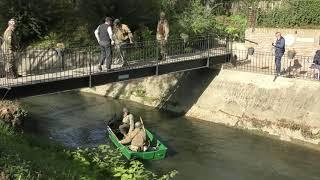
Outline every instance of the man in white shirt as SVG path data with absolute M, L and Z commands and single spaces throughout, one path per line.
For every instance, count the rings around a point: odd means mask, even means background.
M 105 23 L 102 24 L 98 26 L 94 33 L 97 40 L 99 44 L 101 49 L 100 62 L 98 67 L 101 72 L 102 70 L 102 65 L 105 64 L 105 67 L 107 71 L 111 69 L 112 59 L 112 49 L 111 45 L 115 44 L 114 43 L 112 37 L 113 36 L 112 29 L 112 20 L 110 17 L 106 17 L 105 19 Z

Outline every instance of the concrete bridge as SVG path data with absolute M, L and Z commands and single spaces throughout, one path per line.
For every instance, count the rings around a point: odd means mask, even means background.
M 97 67 L 99 63 L 99 47 L 93 47 L 72 48 L 64 49 L 32 49 L 17 53 L 16 58 L 19 76 L 17 79 L 9 79 L 5 77 L 5 69 L 6 63 L 3 55 L 1 59 L 0 70 L 0 97 L 3 99 L 11 99 L 52 93 L 76 89 L 101 85 L 120 81 L 124 81 L 151 76 L 154 76 L 176 72 L 193 70 L 213 67 L 224 63 L 229 60 L 231 55 L 228 43 L 225 40 L 210 36 L 193 38 L 187 41 L 181 40 L 173 40 L 168 43 L 167 48 L 167 55 L 165 59 L 160 61 L 158 59 L 159 49 L 156 41 L 136 43 L 124 48 L 127 65 L 123 66 L 119 61 L 116 50 L 114 54 L 112 69 L 108 71 L 99 71 Z

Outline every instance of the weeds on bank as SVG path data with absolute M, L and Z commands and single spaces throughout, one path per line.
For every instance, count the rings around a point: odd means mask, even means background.
M 243 116 L 245 121 L 250 121 L 255 128 L 262 129 L 263 127 L 267 127 L 270 128 L 273 126 L 275 126 L 280 129 L 281 128 L 285 128 L 294 131 L 301 131 L 302 136 L 306 138 L 315 139 L 316 139 L 320 138 L 320 133 L 319 131 L 315 133 L 312 132 L 312 127 L 304 124 L 299 124 L 292 121 L 289 121 L 285 119 L 281 119 L 276 122 L 272 122 L 268 120 L 260 120 L 256 118 L 250 118 L 247 116 Z
M 161 176 L 159 176 L 150 171 L 146 170 L 143 164 L 138 161 L 134 161 L 128 162 L 124 160 L 120 152 L 121 151 L 111 149 L 109 145 L 102 145 L 96 148 L 77 149 L 76 151 L 71 151 L 67 152 L 73 159 L 77 160 L 89 168 L 94 171 L 94 174 L 101 174 L 110 173 L 114 178 L 129 179 L 149 180 L 154 179 L 161 179 L 159 180 L 169 179 L 173 178 L 177 173 L 177 171 L 173 171 L 168 174 Z M 98 176 L 98 178 L 104 178 L 99 176 Z
M 176 170 L 162 176 L 159 176 L 146 169 L 140 161 L 133 161 L 129 162 L 124 159 L 119 151 L 113 149 L 106 145 L 102 145 L 96 148 L 74 149 L 65 149 L 62 145 L 53 144 L 37 137 L 32 137 L 15 131 L 11 124 L 5 123 L 0 120 L 0 180 L 15 179 L 25 179 L 30 180 L 37 179 L 71 179 L 83 179 L 87 180 L 96 179 L 137 179 L 141 180 L 166 179 L 171 179 L 177 174 Z

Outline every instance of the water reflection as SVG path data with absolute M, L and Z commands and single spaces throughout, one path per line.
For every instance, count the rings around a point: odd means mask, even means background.
M 28 124 L 29 133 L 30 132 L 40 136 L 45 136 L 59 142 L 71 147 L 77 147 L 82 146 L 87 147 L 95 146 L 108 142 L 105 136 L 105 129 L 103 121 L 113 116 L 115 112 L 120 112 L 123 106 L 126 106 L 135 114 L 141 115 L 144 120 L 146 126 L 160 138 L 169 148 L 169 155 L 165 160 L 159 161 L 145 162 L 146 166 L 158 172 L 165 172 L 172 169 L 176 169 L 180 172 L 176 179 L 252 180 L 263 179 L 284 180 L 288 179 L 299 180 L 305 179 L 320 180 L 320 153 L 298 146 L 250 134 L 245 131 L 234 129 L 211 123 L 188 118 L 177 117 L 170 113 L 160 112 L 150 108 L 133 103 L 122 101 L 117 101 L 93 95 L 77 93 L 61 93 L 63 94 L 50 95 L 23 99 L 22 102 L 30 112 L 33 119 Z

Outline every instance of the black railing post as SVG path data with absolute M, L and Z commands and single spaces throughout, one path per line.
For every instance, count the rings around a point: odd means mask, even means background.
M 210 36 L 208 33 L 207 38 L 207 65 L 206 65 L 209 69 L 210 61 Z
M 157 40 L 155 42 L 156 51 L 155 49 L 156 57 L 156 72 L 155 73 L 157 77 L 159 74 L 159 61 L 160 63 L 159 58 L 159 47 L 158 46 L 159 44 Z
M 156 39 L 155 43 L 156 42 L 155 44 L 156 50 L 156 61 L 159 62 L 159 43 L 157 39 Z
M 92 88 L 92 59 L 93 57 L 92 48 L 90 45 L 89 50 L 89 88 Z

